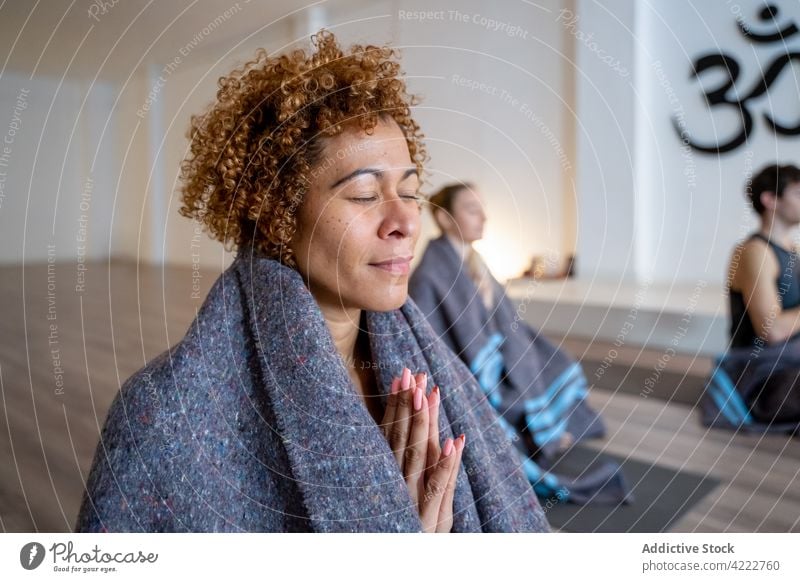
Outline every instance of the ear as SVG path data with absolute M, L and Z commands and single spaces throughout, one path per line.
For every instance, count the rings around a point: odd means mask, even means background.
M 774 211 L 777 201 L 777 197 L 773 191 L 765 191 L 760 194 L 760 201 L 763 207 L 767 210 Z
M 444 209 L 440 208 L 436 208 L 434 211 L 434 218 L 437 224 L 441 230 L 445 231 L 449 229 L 452 223 L 452 219 L 448 213 Z

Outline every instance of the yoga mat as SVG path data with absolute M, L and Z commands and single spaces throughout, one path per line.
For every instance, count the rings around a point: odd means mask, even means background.
M 686 471 L 678 471 L 659 465 L 599 452 L 584 446 L 576 445 L 561 458 L 554 468 L 560 474 L 577 475 L 590 463 L 594 463 L 601 459 L 613 459 L 621 465 L 621 470 L 632 489 L 633 503 L 605 505 L 591 503 L 583 506 L 567 503 L 560 503 L 549 506 L 546 500 L 541 500 L 551 527 L 570 532 L 631 532 L 652 533 L 669 531 L 670 526 L 719 484 L 719 479 Z

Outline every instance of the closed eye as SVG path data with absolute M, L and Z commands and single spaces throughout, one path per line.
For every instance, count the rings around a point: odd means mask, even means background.
M 350 198 L 351 201 L 362 203 L 372 202 L 377 200 L 378 196 L 375 194 L 368 194 Z
M 362 203 L 374 202 L 378 199 L 378 195 L 370 195 L 368 196 L 363 196 L 351 197 L 350 200 L 355 202 Z M 422 197 L 416 193 L 400 193 L 400 197 L 408 200 L 421 201 Z

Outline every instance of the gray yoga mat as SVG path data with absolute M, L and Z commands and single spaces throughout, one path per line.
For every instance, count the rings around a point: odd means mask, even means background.
M 561 474 L 578 474 L 588 464 L 609 458 L 618 462 L 625 477 L 632 489 L 633 502 L 625 504 L 604 505 L 593 503 L 581 506 L 567 503 L 549 505 L 546 500 L 541 500 L 549 522 L 553 528 L 569 532 L 631 532 L 652 533 L 669 531 L 670 526 L 720 483 L 716 478 L 687 471 L 678 471 L 659 465 L 620 457 L 577 445 L 560 459 L 555 468 Z

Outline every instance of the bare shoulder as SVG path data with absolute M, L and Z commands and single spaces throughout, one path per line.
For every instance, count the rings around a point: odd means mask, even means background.
M 749 262 L 755 261 L 759 263 L 764 262 L 768 256 L 774 262 L 776 262 L 773 251 L 772 250 L 767 242 L 760 238 L 751 238 L 737 245 L 737 248 L 741 247 L 741 252 L 742 258 Z
M 771 280 L 776 276 L 779 266 L 776 258 L 768 243 L 759 238 L 752 238 L 738 244 L 734 249 L 729 265 L 729 285 L 732 291 L 739 290 L 746 278 L 752 282 L 761 277 L 765 277 Z

